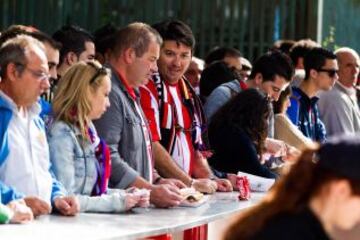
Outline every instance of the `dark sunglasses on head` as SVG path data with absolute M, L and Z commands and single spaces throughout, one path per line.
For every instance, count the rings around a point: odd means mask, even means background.
M 338 72 L 338 70 L 334 69 L 319 69 L 316 71 L 320 72 L 324 72 L 328 73 L 329 78 L 330 77 L 334 77 Z
M 100 68 L 92 62 L 88 62 L 86 63 L 96 69 L 96 71 L 95 75 L 91 78 L 90 83 L 91 84 L 101 75 L 107 75 L 107 70 L 104 66 L 100 66 L 102 67 Z

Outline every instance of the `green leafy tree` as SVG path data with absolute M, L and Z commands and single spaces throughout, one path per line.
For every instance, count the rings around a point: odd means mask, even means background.
M 335 50 L 339 48 L 335 41 L 335 30 L 336 30 L 334 26 L 329 26 L 329 31 L 328 36 L 325 37 L 322 43 L 322 46 L 330 50 Z

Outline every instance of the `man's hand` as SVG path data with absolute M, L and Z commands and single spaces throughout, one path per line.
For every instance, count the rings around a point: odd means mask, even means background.
M 157 184 L 166 184 L 175 186 L 179 188 L 185 188 L 186 186 L 183 182 L 177 179 L 169 178 L 161 178 L 158 182 Z
M 198 179 L 201 178 L 208 178 L 212 176 L 212 172 L 208 164 L 207 159 L 203 157 L 202 153 L 199 151 L 195 151 L 194 163 L 192 175 L 196 178 Z
M 217 178 L 212 181 L 216 182 L 217 186 L 217 191 L 222 192 L 229 192 L 233 191 L 233 187 L 230 181 L 227 179 L 225 179 Z
M 152 185 L 151 191 L 150 194 L 150 202 L 154 204 L 155 206 L 164 208 L 171 207 L 179 205 L 182 200 L 182 198 L 180 194 L 179 189 L 175 186 L 167 184 L 164 184 L 160 185 Z
M 24 200 L 27 206 L 30 207 L 35 217 L 40 215 L 49 214 L 50 214 L 51 210 L 51 206 L 45 201 L 35 196 L 27 196 L 29 197 L 25 197 Z
M 59 197 L 55 198 L 54 203 L 55 208 L 63 215 L 68 216 L 73 216 L 77 214 L 80 210 L 80 206 L 77 198 L 73 196 L 65 196 L 63 197 Z
M 193 179 L 192 186 L 190 186 L 194 188 L 198 191 L 203 193 L 212 194 L 217 191 L 217 186 L 216 182 L 215 182 L 211 180 L 206 178 L 201 178 L 203 179 Z
M 32 210 L 27 206 L 26 207 L 25 201 L 21 200 L 16 200 L 12 201 L 6 205 L 13 211 L 14 214 L 10 221 L 12 223 L 25 223 L 30 221 L 34 218 Z

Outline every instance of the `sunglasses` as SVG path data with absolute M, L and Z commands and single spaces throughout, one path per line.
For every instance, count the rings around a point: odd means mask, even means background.
M 96 72 L 95 75 L 91 78 L 90 83 L 90 84 L 94 83 L 96 79 L 100 76 L 105 75 L 109 74 L 108 73 L 107 69 L 103 66 L 100 67 L 102 68 L 100 68 L 92 62 L 87 62 L 87 64 L 94 68 L 95 70 L 96 68 Z
M 334 69 L 319 69 L 316 71 L 321 72 L 325 72 L 329 75 L 328 76 L 332 78 L 335 77 L 335 76 L 338 72 L 338 70 Z

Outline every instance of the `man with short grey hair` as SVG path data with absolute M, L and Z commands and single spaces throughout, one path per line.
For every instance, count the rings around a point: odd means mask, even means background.
M 183 187 L 185 185 L 178 180 L 169 180 L 161 183 L 170 183 L 168 184 L 158 184 L 160 179 L 158 174 L 154 170 L 153 151 L 152 147 L 151 136 L 145 116 L 140 106 L 137 88 L 146 83 L 157 70 L 157 66 L 156 62 L 159 57 L 159 51 L 162 40 L 158 33 L 148 25 L 143 23 L 133 23 L 121 29 L 115 35 L 114 45 L 112 51 L 113 53 L 109 60 L 110 67 L 112 72 L 112 87 L 109 98 L 111 104 L 109 108 L 102 117 L 94 122 L 99 134 L 108 144 L 111 152 L 112 172 L 110 180 L 110 186 L 117 188 L 126 188 L 131 186 L 150 189 L 150 201 L 160 207 L 168 207 L 178 205 L 182 199 L 177 186 Z
M 360 132 L 360 114 L 359 107 L 357 103 L 357 99 L 355 86 L 359 72 L 359 56 L 357 52 L 350 48 L 344 47 L 338 49 L 335 53 L 337 57 L 339 69 L 338 74 L 339 77 L 331 91 L 320 93 L 319 106 L 320 116 L 325 125 L 327 132 L 329 136 L 338 134 Z
M 1 70 L 0 95 L 0 181 L 9 186 L 16 188 L 19 192 L 23 193 L 27 196 L 37 196 L 25 198 L 25 202 L 32 210 L 35 216 L 50 213 L 52 206 L 56 208 L 59 212 L 65 215 L 75 215 L 79 210 L 79 206 L 76 198 L 65 196 L 65 191 L 61 185 L 53 176 L 50 170 L 49 152 L 46 137 L 44 124 L 39 115 L 41 109 L 38 103 L 39 96 L 49 87 L 49 70 L 43 44 L 30 36 L 20 35 L 5 42 L 0 49 L 0 66 Z

